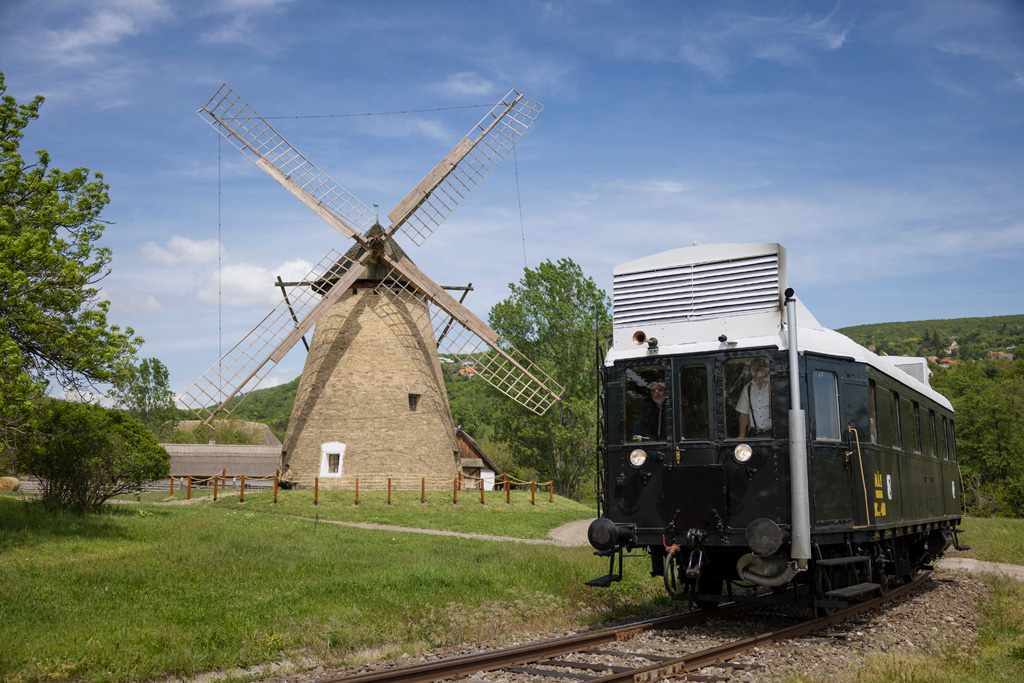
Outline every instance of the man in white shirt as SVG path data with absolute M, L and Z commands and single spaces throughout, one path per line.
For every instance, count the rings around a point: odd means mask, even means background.
M 755 357 L 750 364 L 750 370 L 753 378 L 743 389 L 737 402 L 736 409 L 739 414 L 739 439 L 762 437 L 767 438 L 771 436 L 771 407 L 770 384 L 768 380 L 768 363 L 763 357 Z

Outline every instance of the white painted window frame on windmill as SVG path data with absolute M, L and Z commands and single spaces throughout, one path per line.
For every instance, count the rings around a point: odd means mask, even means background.
M 338 442 L 330 442 L 322 444 L 321 449 L 321 459 L 320 472 L 319 476 L 322 478 L 341 478 L 343 471 L 343 462 L 346 445 Z

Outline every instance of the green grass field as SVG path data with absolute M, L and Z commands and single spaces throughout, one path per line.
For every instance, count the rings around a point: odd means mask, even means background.
M 103 513 L 86 517 L 51 513 L 13 493 L 0 496 L 0 681 L 132 681 L 282 661 L 336 665 L 466 642 L 499 646 L 520 632 L 585 627 L 610 618 L 669 609 L 660 581 L 649 578 L 646 565 L 626 563 L 626 580 L 609 590 L 587 588 L 583 582 L 607 570 L 588 548 L 572 548 L 353 528 L 315 521 L 353 521 L 538 539 L 563 522 L 592 516 L 592 509 L 560 498 L 548 504 L 546 494 L 531 506 L 527 492 L 506 505 L 503 493 L 489 493 L 486 504 L 468 495 L 453 506 L 449 492 L 420 504 L 418 492 L 398 492 L 389 507 L 382 492 L 364 493 L 356 507 L 351 493 L 324 492 L 315 507 L 309 491 L 281 492 L 275 506 L 270 492 L 248 493 L 244 505 L 230 492 L 215 504 L 205 497 L 186 505 L 161 505 L 146 501 L 167 500 L 165 494 L 146 494 L 140 504 L 110 505 Z M 997 581 L 982 627 L 978 651 L 951 672 L 951 662 L 937 658 L 905 662 L 913 677 L 894 679 L 889 668 L 866 669 L 858 680 L 1010 680 L 1024 668 L 1024 591 L 1019 584 Z M 1020 541 L 1024 520 L 965 520 L 972 557 L 1024 564 Z
M 112 505 L 102 514 L 84 517 L 49 513 L 8 494 L 0 497 L 0 678 L 7 681 L 98 680 L 125 681 L 222 669 L 286 659 L 339 664 L 463 642 L 500 642 L 520 631 L 584 626 L 632 612 L 668 607 L 659 585 L 637 570 L 613 592 L 589 588 L 583 582 L 607 570 L 588 548 L 570 548 L 358 529 L 314 521 L 355 515 L 358 521 L 472 529 L 475 517 L 484 533 L 538 537 L 564 521 L 593 515 L 587 508 L 563 499 L 535 506 L 523 502 L 454 507 L 399 500 L 391 507 L 368 500 L 357 508 L 332 510 L 328 503 L 300 508 L 302 491 L 276 506 L 254 494 L 243 505 L 225 499 L 215 505 Z

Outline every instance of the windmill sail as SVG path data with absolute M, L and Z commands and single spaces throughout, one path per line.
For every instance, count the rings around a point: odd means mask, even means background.
M 525 97 L 512 89 L 470 132 L 387 216 L 392 222 L 391 232 L 400 228 L 416 245 L 421 245 L 449 215 L 507 154 L 539 115 L 545 106 Z
M 547 375 L 504 343 L 491 329 L 404 258 L 392 259 L 383 251 L 391 236 L 400 228 L 415 244 L 421 244 L 515 145 L 544 107 L 513 90 L 489 112 L 389 215 L 391 228 L 370 234 L 376 215 L 302 155 L 225 84 L 197 113 L 248 157 L 339 232 L 356 240 L 360 249 L 350 249 L 346 255 L 328 254 L 305 280 L 306 285 L 284 293 L 283 301 L 209 370 L 180 399 L 205 421 L 227 408 L 237 393 L 254 388 L 295 344 L 363 273 L 365 264 L 386 262 L 406 282 L 405 295 L 428 301 L 455 320 L 441 337 L 446 349 L 490 348 L 478 361 L 478 371 L 484 379 L 534 411 L 543 414 L 562 391 Z

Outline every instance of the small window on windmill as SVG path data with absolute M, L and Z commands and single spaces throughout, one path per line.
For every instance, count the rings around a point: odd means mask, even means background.
M 408 394 L 409 406 L 410 411 L 415 412 L 417 409 L 422 393 L 414 393 L 412 392 Z
M 321 449 L 320 477 L 342 477 L 343 460 L 345 449 L 345 444 L 334 442 L 322 444 Z

